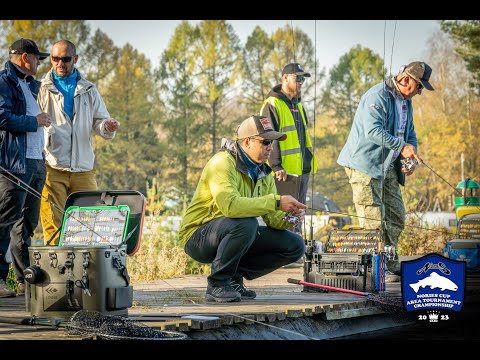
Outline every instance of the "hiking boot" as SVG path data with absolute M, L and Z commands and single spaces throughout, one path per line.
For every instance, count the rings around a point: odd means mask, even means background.
M 222 302 L 235 302 L 240 301 L 241 297 L 239 293 L 232 288 L 229 284 L 216 287 L 209 284 L 207 287 L 205 298 L 207 301 Z
M 236 281 L 232 279 L 230 283 L 230 286 L 241 295 L 241 299 L 254 299 L 256 296 L 256 292 L 252 290 L 247 289 L 244 285 L 242 280 L 238 281 Z
M 388 283 L 395 283 L 400 282 L 400 276 L 388 270 L 385 273 L 385 282 Z
M 16 295 L 15 291 L 14 291 L 7 287 L 3 279 L 0 279 L 0 298 L 2 298 L 15 297 Z
M 18 283 L 16 294 L 18 296 L 24 296 L 25 294 L 25 283 Z

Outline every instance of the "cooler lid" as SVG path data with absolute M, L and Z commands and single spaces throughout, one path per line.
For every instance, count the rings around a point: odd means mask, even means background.
M 73 206 L 81 207 L 128 206 L 129 210 L 129 216 L 125 232 L 125 243 L 127 247 L 126 251 L 128 255 L 132 255 L 139 251 L 145 213 L 146 203 L 144 195 L 137 191 L 133 190 L 98 190 L 94 191 L 80 191 L 70 194 L 67 199 L 65 205 L 65 211 Z

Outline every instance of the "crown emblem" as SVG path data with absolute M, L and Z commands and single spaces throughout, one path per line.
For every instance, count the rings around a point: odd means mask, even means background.
M 433 311 L 432 312 L 428 312 L 429 321 L 432 322 L 438 322 L 439 314 L 441 313 Z

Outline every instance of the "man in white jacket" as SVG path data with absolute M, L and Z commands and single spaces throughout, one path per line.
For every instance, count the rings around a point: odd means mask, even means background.
M 95 157 L 92 145 L 92 135 L 97 134 L 106 139 L 113 139 L 120 123 L 111 117 L 100 94 L 94 84 L 84 78 L 75 67 L 78 58 L 75 45 L 67 40 L 60 40 L 53 45 L 51 56 L 52 69 L 46 74 L 42 81 L 37 100 L 41 110 L 51 116 L 51 126 L 45 128 L 46 181 L 42 192 L 41 211 L 41 221 L 43 229 L 45 244 L 56 245 L 59 241 L 58 230 L 62 222 L 64 205 L 68 196 L 75 191 L 97 190 L 96 175 L 94 167 L 94 161 Z

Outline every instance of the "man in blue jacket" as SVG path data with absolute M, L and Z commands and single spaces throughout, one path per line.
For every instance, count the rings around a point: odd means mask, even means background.
M 416 163 L 421 160 L 417 153 L 417 139 L 413 122 L 412 98 L 422 93 L 423 88 L 432 91 L 434 90 L 429 81 L 432 70 L 430 66 L 423 62 L 416 61 L 402 67 L 399 74 L 370 88 L 362 97 L 358 106 L 347 141 L 340 154 L 337 163 L 344 166 L 353 192 L 353 200 L 361 226 L 367 229 L 381 228 L 381 220 L 384 219 L 384 244 L 395 249 L 405 224 L 405 209 L 399 185 L 405 186 L 405 175 L 411 175 L 415 170 Z M 399 281 L 400 264 L 395 256 L 387 261 L 387 282 Z M 403 163 L 407 159 L 413 162 L 412 167 L 406 167 Z
M 43 155 L 44 139 L 43 126 L 50 126 L 50 118 L 48 114 L 41 112 L 36 100 L 40 82 L 33 79 L 41 60 L 45 59 L 50 54 L 40 52 L 35 42 L 28 39 L 21 39 L 14 42 L 9 49 L 9 61 L 6 62 L 4 70 L 0 71 L 0 298 L 25 294 L 25 288 L 23 270 L 29 265 L 28 248 L 39 218 L 40 196 L 45 180 L 45 163 Z M 6 287 L 5 282 L 10 268 L 5 256 L 8 250 L 9 244 L 12 257 L 12 264 L 18 283 L 17 293 Z

